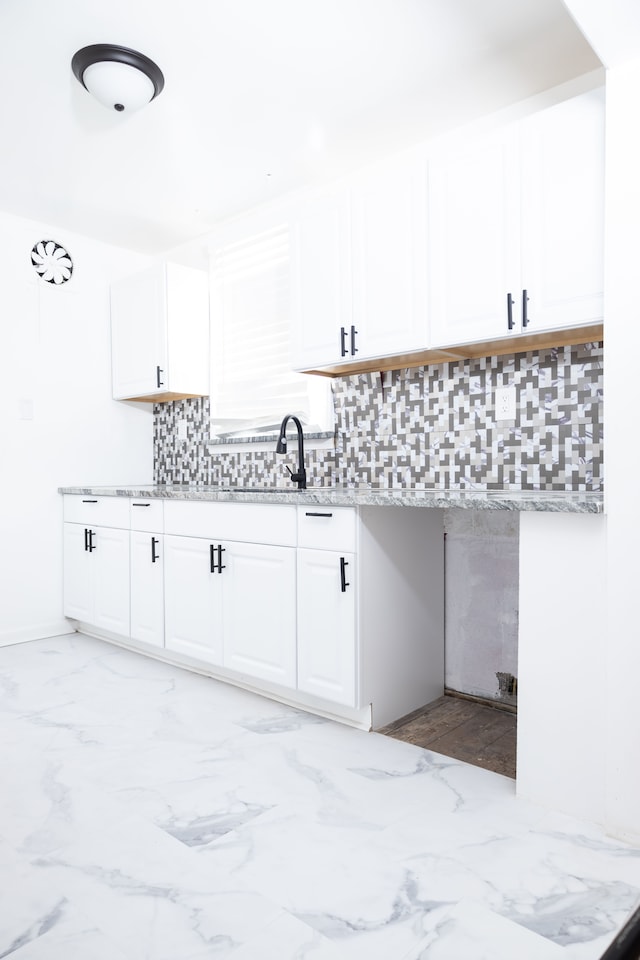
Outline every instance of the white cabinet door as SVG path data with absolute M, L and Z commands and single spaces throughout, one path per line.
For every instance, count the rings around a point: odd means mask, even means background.
M 433 158 L 429 165 L 430 318 L 432 347 L 507 336 L 509 332 L 507 296 L 510 292 L 515 301 L 512 311 L 512 324 L 516 323 L 520 314 L 517 300 L 520 278 L 517 140 L 515 128 L 509 127 L 483 140 L 468 145 L 455 154 Z
M 111 318 L 113 395 L 115 399 L 131 399 L 164 400 L 208 394 L 209 303 L 208 294 L 208 277 L 204 272 L 172 263 L 157 263 L 146 270 L 113 283 L 111 287 Z
M 296 571 L 295 548 L 260 544 L 227 542 L 223 562 L 226 566 L 222 574 L 224 585 L 224 666 L 236 671 L 292 688 L 296 686 Z
M 131 638 L 158 647 L 164 647 L 164 555 L 163 536 L 157 533 L 137 531 L 131 532 Z
M 157 394 L 165 390 L 168 372 L 165 278 L 161 264 L 115 282 L 111 285 L 111 325 L 112 345 L 113 397 L 117 399 Z
M 330 701 L 354 707 L 358 707 L 358 654 L 356 636 L 356 575 L 354 555 L 322 550 L 299 548 L 297 561 L 298 575 L 298 689 Z
M 130 582 L 129 531 L 96 526 L 93 530 L 92 549 L 89 558 L 94 565 L 94 614 L 92 622 L 98 628 L 123 636 L 130 636 Z
M 165 645 L 168 649 L 194 657 L 212 664 L 221 665 L 223 660 L 222 607 L 223 577 L 218 571 L 216 544 L 198 538 L 164 535 L 165 591 Z
M 527 291 L 527 330 L 532 331 L 601 322 L 603 315 L 604 261 L 604 89 L 597 89 L 536 114 L 521 124 L 522 223 L 522 289 Z
M 64 523 L 64 611 L 65 615 L 114 634 L 129 636 L 129 606 L 130 596 L 129 573 L 129 531 L 96 526 L 90 527 L 73 523 Z
M 426 163 L 421 157 L 412 155 L 366 172 L 353 181 L 352 196 L 353 323 L 355 327 L 355 360 L 426 348 L 428 344 L 427 313 L 427 182 Z
M 303 370 L 337 362 L 348 355 L 350 332 L 352 321 L 349 195 L 345 186 L 325 190 L 321 195 L 308 198 L 298 204 L 291 226 L 292 364 L 293 368 Z
M 93 613 L 93 565 L 89 562 L 91 558 L 86 549 L 87 539 L 87 527 L 74 523 L 64 523 L 64 615 L 83 622 L 90 623 Z

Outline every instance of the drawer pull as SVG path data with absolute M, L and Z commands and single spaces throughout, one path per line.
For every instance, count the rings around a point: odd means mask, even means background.
M 148 501 L 147 503 L 132 503 L 133 508 L 134 507 L 148 507 L 151 505 Z
M 91 500 L 89 499 L 84 499 L 83 498 L 82 503 L 98 503 L 98 500 L 96 499 Z
M 319 517 L 330 518 L 334 515 L 332 513 L 310 512 L 306 512 L 304 516 L 311 517 Z
M 340 559 L 341 589 L 341 592 L 346 592 L 346 587 L 350 585 L 350 583 L 346 581 L 346 568 L 348 565 L 348 563 L 343 556 Z

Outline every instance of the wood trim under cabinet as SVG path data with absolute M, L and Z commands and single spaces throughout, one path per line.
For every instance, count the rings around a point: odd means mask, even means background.
M 159 403 L 187 399 L 200 398 L 208 395 L 197 393 L 181 393 L 168 391 L 162 393 L 143 396 L 117 398 L 122 401 L 132 402 Z
M 330 377 L 346 376 L 358 373 L 378 372 L 432 365 L 459 360 L 472 359 L 487 356 L 498 356 L 590 342 L 600 342 L 604 340 L 603 322 L 560 330 L 506 337 L 495 340 L 482 341 L 445 348 L 430 349 L 380 358 L 363 360 L 351 363 L 343 363 L 317 369 L 309 369 L 300 372 Z

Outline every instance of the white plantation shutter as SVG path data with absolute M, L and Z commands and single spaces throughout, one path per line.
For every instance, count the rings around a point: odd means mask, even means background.
M 290 370 L 289 347 L 290 330 L 289 227 L 283 225 L 216 249 L 212 255 L 212 354 L 211 419 L 212 431 L 217 435 L 279 425 L 285 414 L 294 413 L 305 423 L 309 423 L 309 378 Z

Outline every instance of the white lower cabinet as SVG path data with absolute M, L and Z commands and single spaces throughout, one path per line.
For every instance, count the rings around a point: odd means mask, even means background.
M 356 567 L 354 554 L 314 549 L 299 548 L 297 560 L 298 638 L 298 689 L 330 701 L 353 707 L 358 706 L 358 663 L 356 608 Z
M 164 646 L 164 575 L 163 500 L 150 498 L 134 498 L 129 501 L 131 581 L 131 599 L 130 603 L 131 629 L 130 635 L 134 640 L 160 648 Z
M 228 543 L 223 574 L 223 606 L 224 666 L 235 671 L 292 688 L 296 685 L 296 548 L 252 543 Z
M 70 617 L 110 633 L 128 636 L 130 631 L 129 603 L 130 597 L 129 530 L 70 523 L 64 524 L 64 615 Z
M 166 648 L 240 673 L 296 688 L 295 582 L 295 548 L 229 541 L 212 542 L 191 537 L 167 536 L 165 540 L 166 567 L 165 614 Z
M 143 531 L 132 531 L 130 544 L 131 558 L 131 638 L 158 647 L 164 647 L 164 550 L 162 534 Z
M 165 556 L 165 645 L 167 649 L 199 659 L 214 665 L 223 665 L 222 577 L 218 572 L 216 545 L 200 538 L 177 536 L 165 536 L 164 544 Z
M 443 621 L 443 524 L 440 510 L 403 507 L 298 505 L 166 500 L 130 501 L 109 497 L 85 499 L 65 496 L 64 613 L 100 634 L 167 650 L 176 662 L 205 667 L 215 676 L 245 684 L 310 710 L 332 715 L 363 726 L 380 727 L 440 696 L 443 689 L 444 626 Z M 95 524 L 96 518 L 114 527 Z

